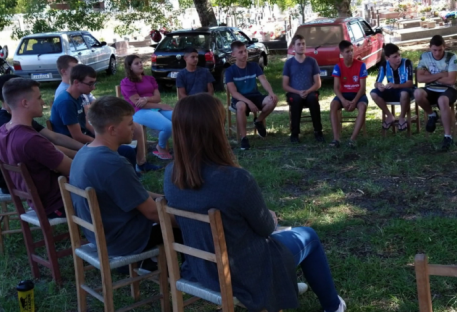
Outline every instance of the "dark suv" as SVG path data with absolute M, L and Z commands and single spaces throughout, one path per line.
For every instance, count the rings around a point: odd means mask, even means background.
M 230 46 L 232 42 L 238 40 L 245 43 L 248 53 L 248 61 L 253 62 L 258 62 L 262 68 L 268 64 L 268 49 L 255 38 L 251 39 L 238 28 L 222 26 L 217 27 L 204 27 L 196 29 L 181 30 L 168 33 L 158 45 L 154 53 L 151 57 L 151 70 L 152 74 L 161 86 L 170 86 L 175 85 L 175 81 L 179 70 L 185 68 L 184 51 L 189 47 L 194 47 L 199 53 L 199 59 L 198 66 L 207 67 L 215 78 L 215 90 L 224 90 L 224 82 L 225 70 L 236 61 L 231 55 L 231 50 Z

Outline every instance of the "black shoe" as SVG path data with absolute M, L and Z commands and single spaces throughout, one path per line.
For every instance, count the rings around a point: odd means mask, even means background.
M 325 137 L 323 135 L 322 131 L 315 131 L 314 134 L 316 141 L 321 143 L 325 143 Z
M 241 150 L 248 150 L 250 149 L 250 145 L 248 140 L 247 137 L 243 137 L 241 140 Z
M 257 121 L 257 117 L 255 120 L 254 118 L 254 124 L 257 130 L 259 136 L 263 138 L 264 137 L 265 137 L 267 133 L 266 130 L 265 125 L 264 127 L 263 121 Z
M 340 146 L 340 142 L 337 140 L 333 140 L 329 145 L 330 147 L 339 148 Z
M 435 112 L 434 110 L 435 116 L 429 116 L 428 119 L 426 126 L 426 131 L 431 133 L 435 131 L 436 127 L 436 123 L 438 119 L 438 115 L 436 110 Z
M 447 137 L 445 136 L 443 140 L 442 146 L 442 150 L 444 151 L 448 151 L 450 148 L 454 143 L 452 138 L 451 137 Z
M 290 142 L 293 143 L 300 143 L 300 141 L 298 135 L 291 135 L 290 138 Z

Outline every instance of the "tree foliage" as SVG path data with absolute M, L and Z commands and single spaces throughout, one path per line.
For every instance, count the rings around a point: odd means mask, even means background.
M 348 17 L 352 15 L 351 10 L 351 5 L 350 7 L 351 0 L 311 0 L 311 4 L 314 12 L 319 13 L 323 17 Z
M 305 21 L 305 10 L 306 6 L 310 4 L 310 0 L 270 0 L 271 5 L 272 4 L 276 4 L 281 10 L 285 10 L 289 8 L 294 8 L 297 4 L 299 8 L 299 12 L 302 17 L 302 21 Z
M 11 25 L 11 19 L 13 15 L 18 4 L 17 0 L 4 0 L 0 2 L 0 10 L 1 14 L 0 15 L 0 30 L 3 29 L 8 26 Z

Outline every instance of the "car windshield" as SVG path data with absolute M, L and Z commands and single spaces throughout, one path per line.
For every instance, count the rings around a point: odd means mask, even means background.
M 330 46 L 337 45 L 343 40 L 342 30 L 341 26 L 333 25 L 321 26 L 315 25 L 310 26 L 298 27 L 297 34 L 302 35 L 305 39 L 307 47 Z
M 23 39 L 23 40 L 18 51 L 18 55 L 32 55 L 43 54 L 58 53 L 62 53 L 62 46 L 60 37 L 56 36 L 57 37 L 49 37 L 27 38 Z
M 178 35 L 166 36 L 156 49 L 158 51 L 183 51 L 190 47 L 200 50 L 204 50 L 209 49 L 210 41 L 210 34 L 180 34 Z

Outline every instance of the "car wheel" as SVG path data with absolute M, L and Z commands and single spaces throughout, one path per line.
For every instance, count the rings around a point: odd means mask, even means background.
M 111 57 L 110 59 L 109 66 L 107 70 L 107 74 L 109 75 L 113 75 L 115 74 L 117 70 L 117 66 L 115 57 Z
M 260 66 L 262 70 L 264 70 L 265 64 L 265 56 L 263 55 L 262 54 L 259 58 L 259 66 Z
M 215 92 L 216 91 L 225 91 L 226 87 L 225 80 L 225 76 L 226 68 L 223 68 L 218 76 L 214 85 Z

